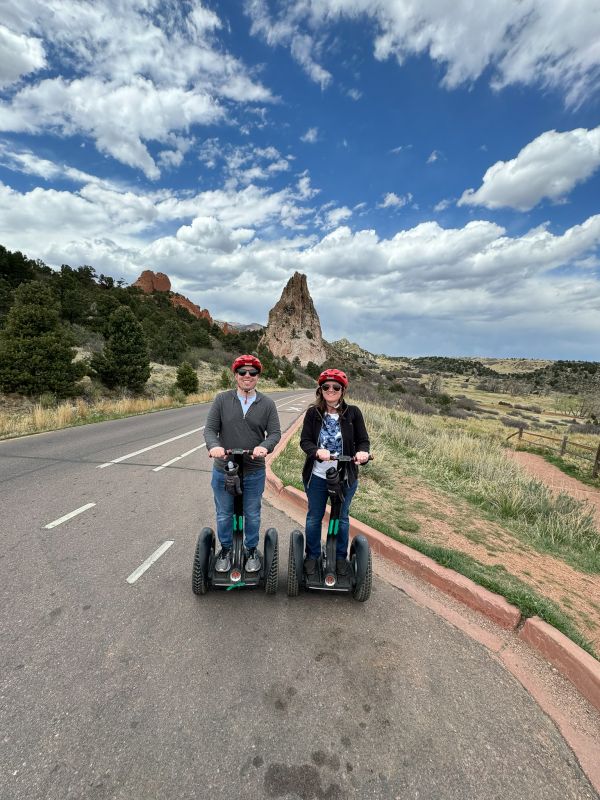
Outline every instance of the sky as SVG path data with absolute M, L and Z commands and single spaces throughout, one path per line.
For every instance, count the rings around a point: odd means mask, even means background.
M 283 0 L 162 0 L 0 0 L 0 244 L 56 267 L 90 265 L 98 272 L 132 283 L 144 268 L 167 273 L 174 288 L 223 321 L 263 324 L 293 271 L 305 273 L 326 340 L 348 339 L 373 352 L 407 356 L 434 355 L 600 360 L 600 5 L 597 0 Z

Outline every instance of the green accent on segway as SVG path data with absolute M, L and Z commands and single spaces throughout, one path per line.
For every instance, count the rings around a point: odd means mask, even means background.
M 233 514 L 233 533 L 238 531 L 243 532 L 243 516 Z
M 241 588 L 246 586 L 246 582 L 241 582 L 239 583 L 233 584 L 227 587 L 225 591 L 229 591 L 234 589 Z
M 337 536 L 339 527 L 339 519 L 334 519 L 336 520 L 330 520 L 329 522 L 328 535 L 330 535 Z

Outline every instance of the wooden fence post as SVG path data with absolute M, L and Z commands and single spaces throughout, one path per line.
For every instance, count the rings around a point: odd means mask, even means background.
M 520 426 L 518 430 L 518 439 L 521 440 L 522 440 L 523 434 L 523 430 L 524 430 L 523 426 Z
M 568 437 L 565 435 L 563 438 L 561 445 L 560 452 L 561 457 L 565 454 L 567 447 Z
M 596 454 L 593 468 L 592 475 L 593 478 L 597 478 L 600 468 L 600 443 L 599 445 Z

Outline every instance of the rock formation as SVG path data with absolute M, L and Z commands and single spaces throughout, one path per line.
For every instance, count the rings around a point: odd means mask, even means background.
M 139 277 L 132 285 L 142 290 L 146 295 L 155 292 L 165 292 L 170 294 L 170 299 L 173 306 L 185 308 L 188 312 L 197 318 L 205 318 L 212 324 L 213 320 L 208 310 L 202 309 L 193 303 L 187 298 L 180 294 L 171 292 L 171 285 L 169 277 L 161 272 L 155 273 L 150 270 L 144 270 Z M 224 327 L 225 333 L 229 332 Z
M 284 289 L 280 299 L 270 312 L 267 328 L 259 343 L 268 347 L 276 357 L 285 357 L 292 362 L 297 356 L 304 367 L 310 360 L 319 365 L 325 361 L 327 355 L 322 336 L 320 322 L 308 289 L 306 275 L 296 272 L 290 279 Z
M 150 270 L 144 270 L 139 277 L 132 285 L 139 288 L 146 294 L 156 292 L 170 292 L 171 288 L 171 284 L 168 276 L 161 272 L 155 273 Z

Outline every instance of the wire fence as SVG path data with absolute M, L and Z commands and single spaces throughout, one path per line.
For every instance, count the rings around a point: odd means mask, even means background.
M 534 433 L 525 429 L 520 426 L 516 432 L 507 437 L 507 441 L 517 436 L 519 441 L 528 441 L 525 437 L 529 437 L 546 440 L 557 444 L 541 444 L 551 450 L 557 450 L 562 457 L 567 453 L 571 455 L 593 463 L 592 470 L 592 477 L 597 478 L 600 471 L 600 442 L 596 448 L 573 441 L 565 434 L 562 438 Z M 585 451 L 584 453 L 578 452 L 577 449 Z

